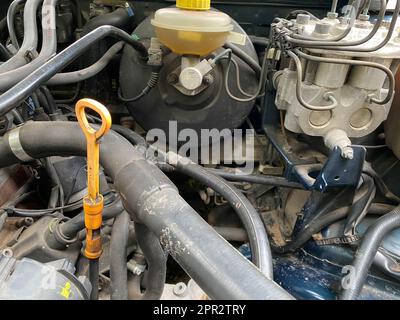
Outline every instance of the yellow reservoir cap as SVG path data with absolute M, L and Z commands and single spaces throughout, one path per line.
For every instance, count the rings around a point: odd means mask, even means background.
M 211 0 L 176 0 L 176 7 L 181 8 L 179 9 L 194 10 L 209 10 L 211 5 Z

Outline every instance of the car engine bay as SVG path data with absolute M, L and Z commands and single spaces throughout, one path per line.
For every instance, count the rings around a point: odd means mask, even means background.
M 400 300 L 400 131 L 400 76 L 400 0 L 282 0 L 257 1 L 215 0 L 131 1 L 109 0 L 17 0 L 0 2 L 0 300 Z

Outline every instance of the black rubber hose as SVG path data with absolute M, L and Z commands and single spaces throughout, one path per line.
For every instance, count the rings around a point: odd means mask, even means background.
M 1 43 L 0 44 L 0 57 L 1 61 L 5 61 L 9 60 L 12 56 L 12 55 L 5 46 Z
M 328 226 L 332 224 L 345 218 L 349 213 L 351 209 L 350 207 L 343 207 L 326 214 L 318 219 L 314 220 L 311 224 L 307 225 L 304 229 L 299 232 L 298 236 L 286 245 L 280 247 L 276 246 L 272 246 L 273 251 L 276 253 L 282 254 L 294 251 L 301 247 L 311 239 L 313 235 L 319 232 Z
M 104 14 L 91 19 L 87 22 L 82 31 L 81 36 L 83 36 L 89 33 L 99 27 L 106 25 L 115 26 L 113 27 L 121 28 L 127 25 L 132 21 L 133 17 L 133 12 L 128 9 L 124 8 L 119 8 L 114 11 L 110 13 Z
M 164 290 L 164 285 L 166 281 L 166 274 L 167 268 L 166 264 L 167 260 L 167 255 L 164 251 L 157 236 L 154 235 L 145 225 L 141 224 L 135 223 L 135 230 L 138 243 L 146 259 L 147 265 L 146 286 L 145 291 L 140 300 L 159 300 Z
M 51 115 L 57 112 L 57 106 L 54 98 L 50 91 L 46 86 L 42 86 L 41 89 L 44 94 L 46 97 L 48 104 L 49 114 Z
M 368 228 L 356 253 L 352 266 L 350 277 L 351 282 L 347 288 L 343 287 L 340 297 L 341 300 L 356 300 L 362 289 L 368 274 L 369 269 L 384 238 L 387 234 L 396 229 L 400 228 L 400 207 L 397 207 L 390 213 L 380 218 L 372 225 Z
M 273 176 L 259 175 L 242 175 L 233 173 L 218 169 L 206 169 L 209 171 L 216 175 L 217 175 L 225 179 L 230 181 L 243 182 L 273 186 L 287 188 L 300 189 L 305 190 L 304 186 L 298 183 L 288 181 L 288 180 L 282 177 Z
M 134 131 L 130 129 L 120 125 L 114 125 L 113 124 L 112 129 L 113 130 L 122 136 L 126 139 L 133 145 L 145 147 L 147 147 L 147 143 L 145 139 L 146 138 L 144 138 Z
M 35 92 L 38 98 L 40 104 L 40 108 L 41 106 L 47 114 L 50 114 L 50 109 L 48 101 L 46 95 L 39 89 L 35 91 Z
M 129 232 L 130 215 L 125 211 L 116 217 L 113 225 L 110 243 L 110 291 L 111 300 L 128 300 L 128 290 L 127 259 L 127 252 Z
M 107 174 L 113 179 L 115 188 L 121 195 L 125 208 L 135 219 L 148 227 L 158 238 L 163 247 L 186 272 L 205 292 L 212 299 L 288 300 L 294 298 L 277 284 L 266 277 L 246 258 L 213 230 L 195 210 L 182 198 L 174 185 L 158 168 L 143 157 L 126 139 L 111 131 L 102 139 L 100 155 L 101 164 Z M 15 129 L 12 141 L 18 136 L 22 152 L 34 159 L 38 159 L 50 156 L 86 156 L 86 140 L 78 123 L 56 121 L 58 122 L 29 122 Z M 13 153 L 10 143 L 10 132 L 0 138 L 0 167 L 6 167 L 22 161 Z
M 245 62 L 256 74 L 259 79 L 261 75 L 261 68 L 260 64 L 251 57 L 241 49 L 235 45 L 231 43 L 225 43 L 224 48 L 229 49 L 231 49 L 233 54 L 235 55 Z
M 110 26 L 102 26 L 91 32 L 78 40 L 58 54 L 24 79 L 0 96 L 0 115 L 4 115 L 13 109 L 42 85 L 80 56 L 94 44 L 108 36 L 114 37 L 118 39 L 126 42 L 139 52 L 142 58 L 147 60 L 148 56 L 147 50 L 142 43 L 137 41 L 127 33 L 117 28 Z
M 60 227 L 61 233 L 67 238 L 72 239 L 76 237 L 79 232 L 85 229 L 84 213 L 82 212 L 71 219 L 61 224 Z M 103 220 L 105 221 L 116 217 L 122 213 L 124 209 L 122 202 L 118 199 L 109 205 L 105 206 L 103 210 Z
M 269 279 L 273 279 L 273 275 L 272 256 L 266 229 L 260 216 L 248 199 L 237 189 L 223 179 L 209 172 L 202 167 L 191 162 L 185 161 L 186 159 L 175 154 L 169 153 L 168 158 L 169 164 L 175 167 L 177 171 L 182 173 L 200 182 L 209 187 L 222 196 L 228 202 L 239 217 L 244 227 L 247 232 L 252 253 L 252 261 Z

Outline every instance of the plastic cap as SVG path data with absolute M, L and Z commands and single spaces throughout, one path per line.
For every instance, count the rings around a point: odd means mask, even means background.
M 176 0 L 176 7 L 181 8 L 179 9 L 194 10 L 210 10 L 211 0 Z

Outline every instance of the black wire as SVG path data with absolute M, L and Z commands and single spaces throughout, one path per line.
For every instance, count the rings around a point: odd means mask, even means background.
M 118 90 L 118 99 L 126 103 L 134 102 L 139 100 L 148 94 L 149 94 L 152 89 L 157 86 L 159 79 L 160 73 L 157 71 L 153 71 L 151 74 L 150 78 L 146 86 L 142 91 L 141 93 L 134 97 L 130 98 L 123 97 L 122 92 L 120 87 Z
M 44 209 L 23 209 L 12 207 L 6 207 L 0 208 L 0 210 L 4 210 L 9 215 L 14 215 L 24 217 L 41 217 L 46 215 L 51 214 L 57 211 L 70 209 L 71 208 L 78 208 L 76 206 L 80 204 L 79 208 L 83 207 L 82 206 L 82 199 L 79 200 L 73 203 L 59 207 Z

